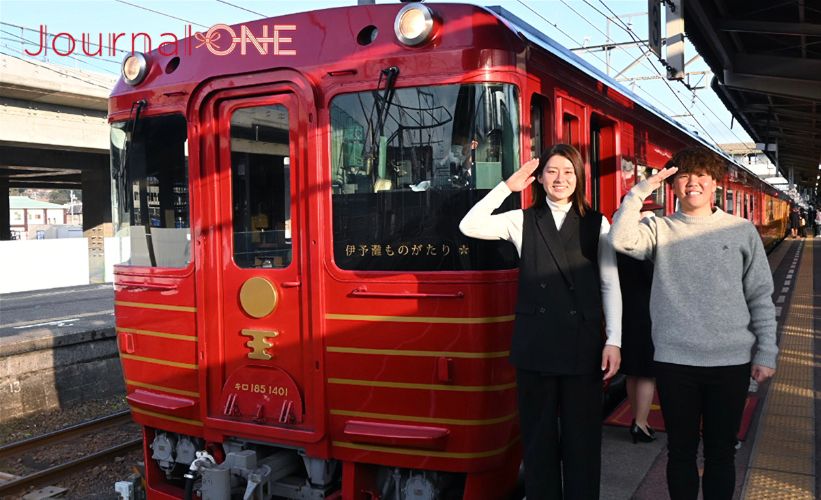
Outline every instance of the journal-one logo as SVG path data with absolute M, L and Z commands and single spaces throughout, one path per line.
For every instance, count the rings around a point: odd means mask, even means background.
M 173 32 L 162 32 L 155 41 L 150 34 L 143 32 L 131 33 L 129 37 L 125 32 L 113 33 L 82 33 L 79 37 L 67 32 L 61 32 L 54 35 L 50 34 L 46 25 L 40 25 L 38 49 L 34 50 L 24 49 L 25 53 L 30 56 L 48 55 L 49 51 L 59 56 L 68 57 L 79 54 L 91 57 L 116 56 L 118 51 L 127 50 L 134 52 L 151 52 L 158 40 L 157 50 L 162 56 L 190 55 L 194 49 L 205 48 L 214 55 L 223 56 L 233 54 L 238 46 L 240 55 L 257 53 L 261 55 L 288 56 L 296 56 L 296 50 L 292 47 L 293 39 L 290 35 L 297 30 L 294 24 L 256 24 L 253 28 L 243 24 L 235 27 L 224 24 L 215 24 L 204 33 L 193 31 L 191 25 L 185 25 L 182 40 Z

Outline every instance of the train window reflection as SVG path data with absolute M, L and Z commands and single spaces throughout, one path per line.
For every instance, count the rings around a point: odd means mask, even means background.
M 180 114 L 145 118 L 133 121 L 113 123 L 111 130 L 112 213 L 115 232 L 115 248 L 111 249 L 115 256 L 115 262 L 135 266 L 160 267 L 185 267 L 190 261 L 190 228 L 188 181 L 188 158 L 186 120 Z
M 339 268 L 363 270 L 441 270 L 508 269 L 516 266 L 515 248 L 506 243 L 470 239 L 459 233 L 458 224 L 464 215 L 484 194 L 513 173 L 520 163 L 518 90 L 512 85 L 488 83 L 398 89 L 391 95 L 380 90 L 335 96 L 331 103 L 331 172 L 333 199 L 334 259 Z M 519 208 L 519 196 L 510 196 L 501 209 Z
M 659 172 L 659 169 L 639 164 L 637 168 L 637 176 L 636 183 L 643 181 Z M 657 189 L 646 199 L 664 207 L 666 206 L 667 193 L 667 188 L 665 185 L 662 189 Z M 676 203 L 676 210 L 678 209 L 678 205 Z
M 233 114 L 231 120 L 231 164 L 234 248 L 234 261 L 240 268 L 283 268 L 288 266 L 292 259 L 291 221 L 289 116 L 287 108 L 280 104 L 240 109 Z

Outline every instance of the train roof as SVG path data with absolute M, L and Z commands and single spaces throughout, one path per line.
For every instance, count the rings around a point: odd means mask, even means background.
M 532 26 L 514 14 L 500 6 L 488 6 L 487 9 L 508 24 L 510 28 L 517 32 L 528 41 L 541 48 L 585 73 L 592 78 L 605 84 L 621 93 L 653 115 L 667 123 L 716 153 L 738 168 L 757 178 L 756 174 L 737 162 L 725 152 L 708 142 L 698 134 L 664 113 L 617 81 L 536 28 Z M 770 187 L 781 196 L 781 191 L 759 179 L 764 184 Z

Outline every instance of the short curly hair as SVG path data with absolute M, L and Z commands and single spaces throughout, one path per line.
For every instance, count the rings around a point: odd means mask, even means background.
M 703 147 L 691 147 L 679 151 L 665 164 L 665 168 L 678 167 L 678 170 L 676 174 L 667 178 L 666 182 L 671 185 L 675 177 L 680 174 L 685 173 L 699 173 L 703 172 L 709 174 L 714 180 L 719 181 L 723 179 L 726 172 L 726 164 L 725 160 L 715 153 Z

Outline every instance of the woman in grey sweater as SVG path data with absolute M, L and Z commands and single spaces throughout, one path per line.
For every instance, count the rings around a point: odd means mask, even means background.
M 698 496 L 699 478 L 696 460 L 701 420 L 703 424 L 705 462 L 702 487 L 706 499 L 731 499 L 735 482 L 734 462 L 736 435 L 740 424 L 750 375 L 759 383 L 774 375 L 777 351 L 775 310 L 772 302 L 773 282 L 765 252 L 757 231 L 749 221 L 726 213 L 711 205 L 718 182 L 725 174 L 724 160 L 704 148 L 690 148 L 677 153 L 662 171 L 633 187 L 614 216 L 610 239 L 615 249 L 641 260 L 650 259 L 655 264 L 650 304 L 658 390 L 668 436 L 667 482 L 671 498 L 693 500 Z M 640 221 L 639 214 L 643 199 L 660 187 L 665 180 L 671 185 L 680 207 L 672 216 Z

